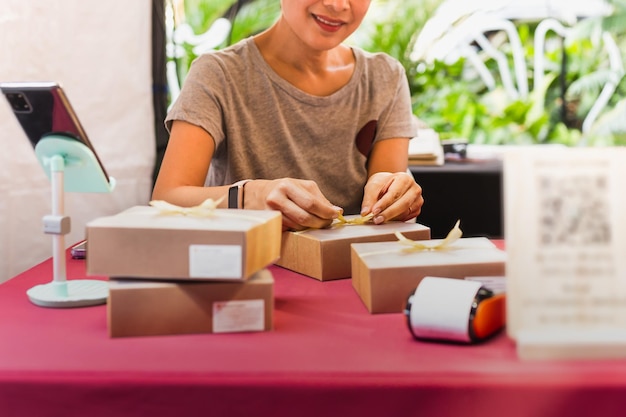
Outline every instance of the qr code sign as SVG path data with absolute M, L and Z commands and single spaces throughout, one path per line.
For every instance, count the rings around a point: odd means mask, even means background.
M 573 246 L 588 245 L 607 245 L 611 243 L 610 208 L 607 179 L 604 175 L 575 175 L 564 177 L 540 175 L 537 179 L 541 225 L 540 232 L 541 244 L 546 246 L 567 245 Z

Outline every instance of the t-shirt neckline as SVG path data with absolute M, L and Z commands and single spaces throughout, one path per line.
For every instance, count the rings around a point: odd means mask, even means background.
M 333 93 L 327 96 L 319 96 L 310 94 L 298 88 L 277 74 L 271 66 L 264 59 L 258 47 L 254 41 L 253 37 L 249 37 L 246 41 L 248 47 L 252 54 L 253 59 L 258 65 L 257 67 L 274 83 L 289 94 L 298 100 L 312 104 L 317 104 L 338 99 L 350 93 L 360 77 L 362 70 L 363 61 L 358 49 L 350 46 L 355 58 L 355 67 L 350 79 L 345 85 Z

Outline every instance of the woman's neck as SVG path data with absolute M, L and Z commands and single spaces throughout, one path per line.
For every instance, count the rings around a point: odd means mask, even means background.
M 284 24 L 279 21 L 268 30 L 256 36 L 254 40 L 263 57 L 268 64 L 277 74 L 296 87 L 312 95 L 325 96 L 332 94 L 348 83 L 354 71 L 355 59 L 351 48 L 340 44 L 329 50 L 317 50 L 303 42 Z

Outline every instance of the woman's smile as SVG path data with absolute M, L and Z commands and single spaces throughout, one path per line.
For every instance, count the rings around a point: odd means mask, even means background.
M 319 26 L 325 31 L 331 32 L 335 32 L 339 30 L 345 23 L 342 21 L 333 19 L 323 16 L 313 14 L 314 19 Z

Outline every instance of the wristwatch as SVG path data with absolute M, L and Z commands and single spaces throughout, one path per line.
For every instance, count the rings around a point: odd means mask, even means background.
M 247 182 L 252 181 L 251 179 L 245 179 L 240 181 L 236 182 L 230 186 L 228 193 L 228 209 L 244 209 L 244 187 Z

